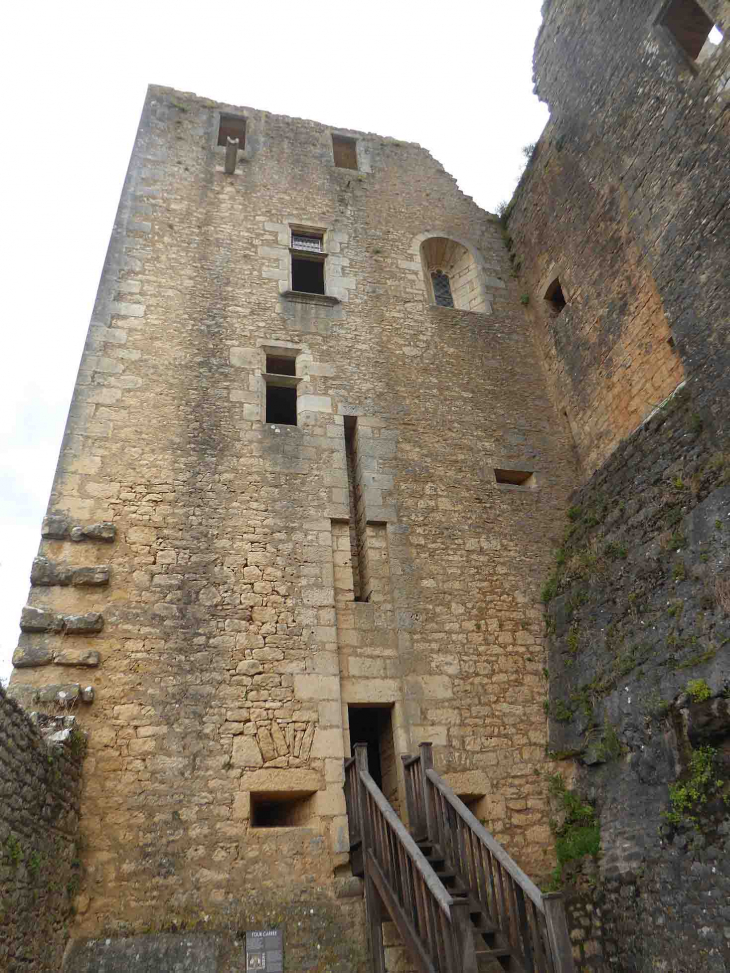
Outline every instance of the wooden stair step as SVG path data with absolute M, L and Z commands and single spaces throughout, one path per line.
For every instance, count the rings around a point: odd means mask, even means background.
M 482 950 L 476 950 L 477 959 L 481 958 L 498 959 L 498 958 L 511 957 L 513 952 L 511 948 L 505 947 L 503 948 L 498 948 Z

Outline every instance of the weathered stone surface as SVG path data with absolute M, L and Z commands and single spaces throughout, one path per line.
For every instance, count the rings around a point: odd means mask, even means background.
M 254 768 L 261 767 L 264 762 L 259 746 L 254 738 L 247 736 L 238 736 L 233 739 L 232 766 L 240 768 Z
M 76 683 L 50 684 L 38 688 L 34 694 L 34 701 L 41 705 L 54 703 L 65 706 L 69 706 L 78 701 L 80 697 L 81 687 Z
M 110 580 L 110 574 L 111 568 L 107 565 L 100 565 L 96 566 L 84 567 L 74 569 L 72 576 L 72 584 L 75 586 L 100 586 L 107 585 Z
M 65 631 L 69 634 L 92 634 L 102 631 L 104 622 L 101 613 L 95 612 L 91 612 L 81 615 L 70 615 L 62 617 Z
M 53 562 L 43 557 L 36 557 L 32 563 L 31 574 L 31 584 L 35 586 L 43 586 L 66 585 L 70 584 L 73 571 L 65 564 Z
M 70 527 L 67 518 L 61 515 L 51 515 L 44 518 L 42 526 L 42 537 L 50 539 L 65 539 L 68 535 Z
M 138 973 L 162 973 L 169 970 L 178 973 L 220 973 L 221 962 L 228 945 L 221 936 L 210 934 L 187 933 L 183 934 L 159 934 L 125 938 L 108 938 L 74 941 L 64 963 L 64 973 L 126 973 L 133 969 Z M 245 946 L 240 946 L 236 952 L 238 962 L 242 967 L 245 962 Z
M 42 531 L 42 538 L 60 540 L 69 539 L 75 542 L 87 540 L 110 542 L 114 541 L 116 537 L 116 526 L 110 522 L 101 522 L 86 526 L 74 525 L 70 519 L 63 515 L 58 514 L 46 517 L 43 522 Z
M 31 584 L 35 586 L 101 586 L 109 583 L 110 575 L 110 567 L 106 565 L 74 568 L 62 562 L 53 562 L 43 557 L 36 557 L 33 562 L 31 573 Z
M 54 652 L 48 645 L 39 645 L 38 646 L 18 647 L 13 654 L 12 661 L 14 667 L 19 668 L 41 666 L 48 665 L 54 661 Z
M 20 624 L 21 630 L 28 632 L 59 632 L 63 630 L 64 624 L 63 616 L 57 613 L 47 609 L 37 608 L 30 606 L 25 606 L 22 610 Z
M 116 526 L 110 522 L 102 522 L 83 527 L 83 535 L 86 539 L 106 542 L 110 543 L 114 541 L 116 537 Z
M 53 661 L 58 665 L 71 666 L 94 667 L 98 666 L 100 662 L 100 654 L 97 650 L 74 649 L 64 649 L 54 655 Z

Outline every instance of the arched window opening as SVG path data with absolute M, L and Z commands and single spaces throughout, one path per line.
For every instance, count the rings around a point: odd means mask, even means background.
M 551 311 L 555 315 L 560 314 L 567 304 L 559 279 L 560 278 L 556 278 L 548 287 L 545 294 L 545 299 L 549 306 Z
M 444 307 L 482 312 L 488 311 L 480 267 L 471 252 L 463 245 L 452 239 L 444 237 L 430 237 L 421 243 L 421 256 L 427 290 L 430 295 L 431 302 Z
M 449 277 L 441 271 L 432 271 L 431 276 L 435 303 L 440 306 L 453 308 L 454 304 Z

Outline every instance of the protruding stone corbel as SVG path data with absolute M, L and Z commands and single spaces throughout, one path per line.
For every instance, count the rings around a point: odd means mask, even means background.
M 238 155 L 239 139 L 232 139 L 228 136 L 227 140 L 224 169 L 226 174 L 235 174 Z
M 100 632 L 103 627 L 103 616 L 97 612 L 91 612 L 75 615 L 64 615 L 45 608 L 38 608 L 31 606 L 26 606 L 22 609 L 20 627 L 23 632 L 43 632 L 73 634 L 94 634 Z

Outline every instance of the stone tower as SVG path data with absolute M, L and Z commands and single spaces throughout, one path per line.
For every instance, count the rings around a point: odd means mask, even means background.
M 432 740 L 437 768 L 522 865 L 539 875 L 552 864 L 541 770 L 545 765 L 543 625 L 539 592 L 574 472 L 569 433 L 552 406 L 498 221 L 461 193 L 452 177 L 419 145 L 206 100 L 159 86 L 148 91 L 86 343 L 22 627 L 11 690 L 22 702 L 72 700 L 89 741 L 81 808 L 84 844 L 76 935 L 139 930 L 236 915 L 327 929 L 336 950 L 358 941 L 361 903 L 350 880 L 342 763 L 356 739 L 368 743 L 372 772 L 395 807 L 402 805 L 401 756 Z

